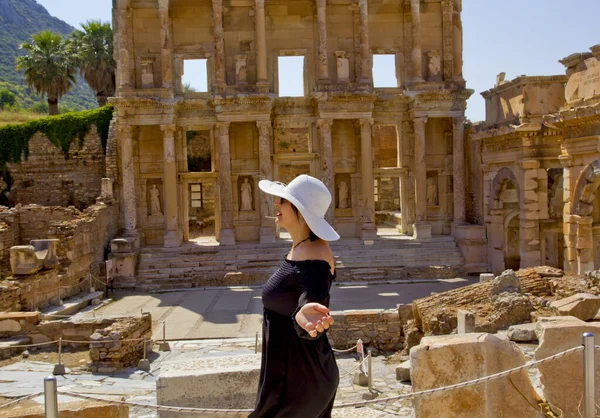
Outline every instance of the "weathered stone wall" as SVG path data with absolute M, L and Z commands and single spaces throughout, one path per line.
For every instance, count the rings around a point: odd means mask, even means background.
M 404 339 L 401 334 L 402 326 L 399 314 L 397 310 L 389 310 L 378 309 L 374 310 L 349 310 L 341 312 L 332 312 L 331 315 L 334 319 L 335 325 L 328 331 L 328 335 L 330 342 L 335 349 L 345 349 L 356 344 L 358 339 L 361 339 L 366 346 L 373 347 L 382 351 L 387 351 L 398 350 L 402 348 Z
M 17 164 L 7 164 L 13 181 L 8 197 L 15 203 L 63 206 L 74 205 L 81 209 L 94 203 L 96 198 L 100 195 L 101 178 L 105 177 L 106 169 L 105 156 L 100 137 L 93 126 L 80 147 L 78 139 L 72 142 L 69 152 L 69 156 L 67 160 L 62 151 L 41 133 L 34 134 L 29 143 L 29 157 Z
M 143 357 L 144 343 L 143 339 L 150 340 L 152 336 L 152 320 L 150 314 L 144 314 L 139 318 L 129 318 L 121 320 L 104 329 L 96 331 L 90 338 L 92 342 L 90 344 L 90 357 L 92 361 L 92 372 L 109 373 L 131 365 L 136 365 L 139 360 Z

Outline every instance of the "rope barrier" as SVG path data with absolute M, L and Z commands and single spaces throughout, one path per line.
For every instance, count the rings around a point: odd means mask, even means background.
M 10 402 L 0 405 L 0 409 L 4 408 L 22 401 L 38 396 L 43 394 L 45 392 L 39 392 L 24 396 Z
M 357 348 L 358 346 L 358 344 L 355 344 L 354 346 L 348 349 L 344 350 L 340 350 L 332 348 L 332 352 L 333 351 L 337 353 L 345 353 L 350 352 Z
M 334 404 L 335 409 L 363 406 L 393 401 L 406 400 L 434 395 L 433 394 L 470 386 L 507 376 L 554 360 L 579 351 L 584 350 L 583 346 L 579 346 L 548 357 L 537 361 L 526 363 L 525 365 L 488 376 L 457 384 L 403 395 L 378 399 L 348 403 Z M 86 399 L 137 407 L 153 409 L 159 411 L 168 411 L 215 414 L 231 414 L 252 412 L 252 409 L 217 409 L 165 406 L 163 405 L 151 405 L 132 402 L 113 400 L 61 390 L 60 393 L 70 396 Z
M 360 368 L 368 361 L 368 358 L 363 358 L 365 359 L 361 362 L 350 371 L 347 371 L 342 368 L 338 366 L 338 368 L 345 374 L 341 375 L 340 374 L 340 379 L 351 375 L 353 374 Z

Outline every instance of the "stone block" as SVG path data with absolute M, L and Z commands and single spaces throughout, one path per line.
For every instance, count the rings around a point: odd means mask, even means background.
M 480 282 L 484 282 L 493 280 L 495 279 L 495 275 L 492 273 L 481 273 L 480 276 Z
M 59 402 L 59 416 L 62 418 L 129 418 L 129 407 L 125 405 L 118 405 L 92 401 Z M 46 416 L 42 398 L 42 404 L 34 405 L 21 403 L 7 410 L 4 410 L 2 416 L 6 418 L 45 418 Z
M 59 262 L 57 254 L 57 249 L 60 239 L 45 239 L 41 240 L 31 240 L 30 245 L 34 247 L 36 256 L 38 260 L 42 263 L 45 268 L 54 268 L 58 266 Z
M 457 312 L 457 334 L 463 334 L 470 333 L 474 332 L 475 326 L 475 316 L 472 312 L 464 310 L 459 309 Z
M 216 408 L 228 408 L 233 409 L 254 407 L 260 371 L 260 355 L 242 355 L 238 356 L 208 358 L 188 361 L 164 362 L 156 382 L 157 392 L 157 404 L 164 405 L 191 407 Z M 159 413 L 161 418 L 172 417 L 176 418 L 198 416 L 191 414 L 163 411 Z M 237 417 L 246 417 L 248 413 L 227 415 Z
M 411 378 L 414 392 L 446 386 L 486 376 L 525 364 L 524 355 L 513 342 L 502 340 L 490 334 L 474 333 L 470 334 L 424 337 L 420 345 L 412 348 L 410 353 L 411 363 Z M 461 417 L 479 418 L 496 417 L 543 418 L 538 406 L 539 398 L 530 382 L 526 370 L 512 375 L 481 384 L 432 395 L 425 398 L 413 400 L 414 416 L 421 417 L 434 417 L 455 418 Z
M 528 342 L 537 341 L 538 338 L 536 333 L 537 323 L 530 323 L 526 324 L 522 324 L 510 326 L 507 333 L 508 337 L 511 341 L 520 342 Z
M 559 315 L 563 315 L 575 317 L 583 321 L 592 320 L 596 315 L 600 307 L 600 296 L 584 293 L 579 293 L 566 298 L 555 301 L 550 304 L 551 308 L 556 310 Z
M 37 273 L 43 266 L 35 255 L 35 248 L 30 245 L 28 246 L 14 246 L 10 248 L 10 262 L 13 275 L 29 275 Z
M 582 416 L 583 394 L 583 353 L 576 353 L 539 365 L 544 396 L 556 414 L 565 417 L 577 417 Z M 558 320 L 552 321 L 538 323 L 539 339 L 540 343 L 535 352 L 535 359 L 539 360 L 575 347 L 581 346 L 583 333 L 590 332 L 597 336 L 600 336 L 600 323 L 586 323 L 569 320 L 564 321 Z M 596 399 L 600 399 L 600 373 L 596 373 L 595 377 Z M 600 364 L 600 351 L 596 349 L 595 358 L 596 365 Z M 600 338 L 596 337 L 595 345 L 600 343 Z
M 410 360 L 407 360 L 402 363 L 396 367 L 395 372 L 396 370 L 396 377 L 397 381 L 403 382 L 407 382 L 411 380 L 411 375 Z
M 21 325 L 17 321 L 10 319 L 6 319 L 4 320 L 0 320 L 0 334 L 6 334 L 17 333 L 21 331 Z
M 520 283 L 519 279 L 513 270 L 505 270 L 501 275 L 494 279 L 491 286 L 489 291 L 489 295 L 492 300 L 497 296 L 505 292 L 520 293 L 522 292 Z
M 415 223 L 413 226 L 413 238 L 419 240 L 428 239 L 432 239 L 431 224 L 427 223 Z
M 124 238 L 116 238 L 111 241 L 111 253 L 130 253 L 136 251 L 140 246 L 140 242 L 138 237 L 126 237 Z

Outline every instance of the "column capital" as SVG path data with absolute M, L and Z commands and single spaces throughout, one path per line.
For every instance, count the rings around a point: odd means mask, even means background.
M 564 168 L 568 168 L 573 167 L 574 163 L 573 161 L 573 157 L 570 155 L 561 155 L 558 157 L 559 161 Z
M 327 0 L 316 0 L 317 6 L 318 7 L 326 7 Z
M 118 0 L 117 3 L 117 8 L 121 10 L 123 10 L 129 8 L 131 5 L 131 1 L 133 0 Z
M 423 125 L 427 123 L 428 121 L 428 117 L 426 116 L 422 116 L 424 117 L 415 117 L 413 120 L 414 123 L 417 124 L 423 124 Z
M 170 6 L 170 0 L 158 0 L 159 10 L 168 10 Z
M 173 136 L 175 133 L 176 129 L 176 125 L 172 124 L 167 124 L 163 125 L 160 125 L 160 128 L 163 133 L 163 135 L 167 136 L 168 135 Z
M 256 121 L 256 123 L 259 133 L 260 136 L 266 136 L 270 135 L 270 132 L 272 128 L 272 124 L 271 121 Z
M 371 118 L 363 118 L 359 119 L 359 121 L 360 124 L 362 129 L 366 129 L 369 128 L 369 129 L 373 126 L 374 122 L 375 121 Z
M 442 0 L 442 9 L 443 13 L 453 13 L 454 11 L 454 0 Z
M 463 116 L 456 116 L 458 117 L 453 117 L 453 123 L 455 127 L 458 125 L 464 125 L 466 118 Z
M 318 127 L 321 131 L 330 132 L 333 124 L 333 119 L 319 119 L 317 122 Z
M 228 131 L 230 127 L 231 122 L 227 121 L 218 121 L 215 125 L 216 128 L 222 130 L 224 129 Z
M 524 159 L 517 162 L 522 169 L 526 170 L 529 169 L 537 169 L 541 166 L 539 160 L 531 159 Z
M 265 4 L 265 0 L 255 0 L 255 6 L 257 7 L 264 8 Z
M 118 124 L 116 128 L 119 134 L 123 136 L 126 136 L 131 137 L 133 134 L 134 127 L 135 126 Z

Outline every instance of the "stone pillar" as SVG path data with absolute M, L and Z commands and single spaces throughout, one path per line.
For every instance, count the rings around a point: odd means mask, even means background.
M 564 204 L 563 211 L 563 231 L 565 248 L 564 251 L 564 266 L 561 266 L 565 272 L 575 274 L 578 272 L 577 263 L 577 253 L 576 249 L 577 235 L 577 226 L 576 217 L 571 214 L 577 178 L 577 170 L 574 166 L 573 157 L 566 155 L 560 155 L 559 160 L 563 168 L 563 200 Z
M 594 270 L 594 253 L 593 230 L 592 228 L 593 220 L 592 216 L 576 216 L 577 226 L 577 242 L 576 246 L 577 254 L 577 273 L 581 275 L 585 274 L 585 272 Z
M 164 243 L 164 247 L 169 248 L 179 247 L 182 242 L 182 235 L 179 228 L 178 215 L 178 193 L 177 168 L 175 148 L 175 125 L 161 125 L 161 129 L 163 133 L 163 153 L 164 159 L 163 191 L 165 226 Z
M 328 44 L 326 16 L 326 0 L 317 0 L 317 16 L 318 38 L 318 77 L 319 81 L 326 81 L 329 79 L 328 66 Z
M 133 50 L 129 42 L 131 33 L 130 19 L 132 11 L 129 4 L 129 0 L 119 0 L 117 12 L 118 26 L 118 49 L 117 60 L 118 64 L 117 68 L 119 87 L 122 88 L 133 88 L 133 73 L 132 69 L 133 57 L 131 56 L 129 51 Z
M 540 166 L 539 160 L 519 160 L 519 165 L 523 171 L 523 178 L 521 196 L 519 204 L 521 209 L 520 216 L 520 244 L 521 268 L 525 268 L 539 266 L 541 262 L 540 225 L 539 224 L 540 214 L 539 207 L 540 205 L 538 193 L 538 170 Z
M 422 62 L 421 37 L 421 28 L 420 5 L 420 0 L 411 0 L 411 15 L 412 29 L 413 47 L 412 51 L 413 73 L 413 78 L 418 81 L 423 81 Z
M 257 123 L 259 135 L 259 154 L 260 176 L 260 180 L 273 180 L 272 170 L 271 149 L 271 134 L 272 130 L 270 121 L 261 121 Z M 272 211 L 273 205 L 271 196 L 261 192 L 260 199 L 261 203 L 260 214 L 261 218 L 260 243 L 275 243 L 275 231 L 273 219 L 268 219 L 267 216 L 272 216 Z
M 265 7 L 264 0 L 255 0 L 255 28 L 256 50 L 257 74 L 257 85 L 268 85 L 267 70 L 267 56 L 266 35 L 265 12 Z
M 374 240 L 377 236 L 377 231 L 375 223 L 374 190 L 373 161 L 372 130 L 373 119 L 360 119 L 361 131 L 361 175 L 362 185 L 361 189 L 362 193 L 362 214 L 361 239 L 364 241 Z
M 427 239 L 431 238 L 431 226 L 427 221 L 427 176 L 426 153 L 426 139 L 425 128 L 428 119 L 426 117 L 414 118 L 415 157 L 415 184 L 416 206 L 416 221 L 413 228 L 413 235 L 415 239 Z
M 409 224 L 408 220 L 409 204 L 408 200 L 409 192 L 409 185 L 408 170 L 403 167 L 400 179 L 400 185 L 401 221 L 401 234 L 409 234 Z
M 465 223 L 466 219 L 465 206 L 465 194 L 466 190 L 465 175 L 464 135 L 464 117 L 453 118 L 453 181 L 454 213 L 454 224 L 460 225 Z
M 121 160 L 122 182 L 123 213 L 125 236 L 134 237 L 139 235 L 137 228 L 137 197 L 135 183 L 135 177 L 133 153 L 133 127 L 121 124 L 118 128 L 121 145 Z
M 361 66 L 360 82 L 367 83 L 371 82 L 372 78 L 372 71 L 370 47 L 368 22 L 369 18 L 367 0 L 358 0 L 359 6 L 359 22 L 360 44 Z
M 325 218 L 329 223 L 333 223 L 334 217 L 336 200 L 335 195 L 335 186 L 334 182 L 335 170 L 333 163 L 332 134 L 332 130 L 333 120 L 329 119 L 318 120 L 318 126 L 320 134 L 321 167 L 321 179 L 331 193 L 332 198 L 332 202 L 326 214 Z
M 172 88 L 173 84 L 173 61 L 172 52 L 173 46 L 172 39 L 171 22 L 169 12 L 169 6 L 170 0 L 159 0 L 159 11 L 160 29 L 161 51 L 162 73 L 162 88 Z
M 234 226 L 233 228 L 233 196 L 231 175 L 231 163 L 229 134 L 230 122 L 222 122 L 217 124 L 218 134 L 219 177 L 218 175 L 220 202 L 220 218 L 221 220 L 219 241 L 221 245 L 236 245 Z
M 452 37 L 453 47 L 453 53 L 454 79 L 459 80 L 463 80 L 463 30 L 461 16 L 461 1 L 455 1 L 453 9 L 453 33 Z
M 225 70 L 225 59 L 224 40 L 223 17 L 223 0 L 212 0 L 213 10 L 213 25 L 214 31 L 215 53 L 215 74 L 216 84 L 219 89 L 226 87 Z
M 453 23 L 454 15 L 454 9 L 453 0 L 442 0 L 442 22 L 443 44 L 443 76 L 444 80 L 452 80 L 454 73 L 454 48 L 453 35 L 454 27 Z

